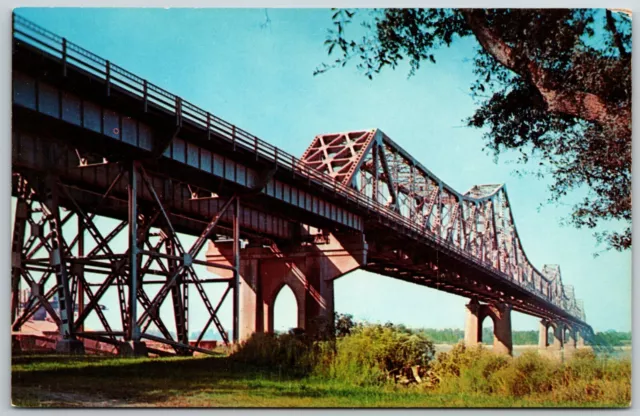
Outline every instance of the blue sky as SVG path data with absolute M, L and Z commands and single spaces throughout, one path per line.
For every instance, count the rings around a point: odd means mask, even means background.
M 332 12 L 321 9 L 269 9 L 267 26 L 265 9 L 19 9 L 15 12 L 64 37 L 295 155 L 301 155 L 316 134 L 378 127 L 442 179 L 461 192 L 478 183 L 506 183 L 518 230 L 528 257 L 540 270 L 545 263 L 560 263 L 565 284 L 575 285 L 577 297 L 584 300 L 588 322 L 597 330 L 615 329 L 627 331 L 631 329 L 631 253 L 603 252 L 595 259 L 592 254 L 600 251 L 590 229 L 579 230 L 559 224 L 569 214 L 570 198 L 565 206 L 542 205 L 547 197 L 547 181 L 512 175 L 515 166 L 502 157 L 497 164 L 483 150 L 482 131 L 465 127 L 463 119 L 471 115 L 476 107 L 467 91 L 473 79 L 471 58 L 476 44 L 473 38 L 455 42 L 453 48 L 437 51 L 435 65 L 425 65 L 410 79 L 407 66 L 385 71 L 370 82 L 352 65 L 313 77 L 313 70 L 328 59 L 323 45 Z M 464 326 L 464 298 L 357 270 L 335 282 L 335 310 L 371 321 L 403 323 L 409 326 L 441 328 Z M 283 293 L 276 304 L 276 326 L 283 328 L 295 325 L 295 302 L 291 293 Z M 538 319 L 514 312 L 513 327 L 518 330 L 535 330 Z M 191 309 L 192 331 L 202 326 L 205 320 L 201 305 Z M 231 326 L 229 301 L 222 307 L 221 318 L 226 327 Z M 109 312 L 117 314 L 115 305 Z

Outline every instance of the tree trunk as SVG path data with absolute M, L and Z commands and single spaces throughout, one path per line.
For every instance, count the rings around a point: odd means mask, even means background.
M 467 23 L 484 50 L 495 58 L 498 62 L 531 82 L 538 90 L 546 103 L 548 111 L 561 114 L 565 114 L 613 128 L 617 135 L 631 137 L 631 106 L 619 107 L 605 101 L 597 95 L 585 92 L 564 90 L 550 81 L 548 73 L 534 62 L 525 56 L 517 56 L 513 49 L 503 41 L 495 31 L 486 25 L 485 12 L 480 9 L 462 9 L 462 13 Z

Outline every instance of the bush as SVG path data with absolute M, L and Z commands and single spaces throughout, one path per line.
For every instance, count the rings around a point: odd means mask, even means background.
M 336 340 L 333 358 L 328 368 L 318 368 L 318 372 L 338 379 L 355 383 L 359 385 L 374 384 L 380 384 L 390 379 L 397 380 L 403 375 L 412 373 L 412 366 L 419 373 L 424 374 L 430 362 L 434 358 L 435 350 L 432 342 L 422 335 L 414 333 L 408 329 L 387 324 L 383 325 L 368 324 L 352 328 L 350 335 L 342 337 Z
M 565 364 L 555 381 L 552 397 L 556 400 L 586 402 L 607 402 L 622 405 L 630 403 L 631 397 L 631 363 L 629 359 L 612 359 L 606 356 L 599 356 L 588 350 L 584 351 L 578 350 Z
M 627 359 L 614 359 L 596 354 L 589 350 L 577 350 L 564 363 L 529 350 L 516 358 L 495 354 L 482 346 L 468 348 L 459 342 L 451 351 L 440 353 L 434 360 L 435 350 L 433 344 L 424 334 L 397 325 L 351 324 L 350 319 L 344 319 L 343 332 L 334 339 L 324 340 L 312 339 L 299 330 L 293 330 L 286 334 L 256 334 L 241 344 L 231 358 L 292 376 L 313 375 L 322 378 L 336 380 L 362 386 L 392 382 L 427 381 L 421 386 L 441 393 L 499 395 L 509 397 L 522 397 L 543 402 L 605 403 L 612 405 L 629 405 L 631 398 L 631 361 Z
M 352 315 L 348 314 L 335 313 L 334 318 L 335 336 L 339 337 L 343 337 L 349 335 L 351 331 L 356 325 Z
M 547 402 L 605 403 L 619 405 L 629 405 L 631 398 L 631 362 L 627 359 L 620 360 L 600 356 L 588 350 L 578 350 L 563 363 L 539 354 L 535 351 L 528 351 L 515 358 L 497 355 L 481 347 L 467 348 L 462 344 L 457 344 L 450 352 L 440 353 L 430 368 L 436 382 L 431 388 L 443 393 L 459 393 L 500 395 L 508 397 L 528 397 Z
M 325 341 L 314 340 L 301 333 L 292 330 L 287 334 L 275 334 L 255 333 L 232 354 L 233 359 L 265 368 L 294 375 L 304 375 L 313 372 L 317 375 L 355 383 L 359 385 L 379 384 L 390 380 L 397 380 L 403 375 L 412 375 L 414 370 L 419 374 L 424 374 L 435 354 L 433 344 L 425 337 L 405 328 L 392 325 L 380 325 L 364 324 L 350 328 L 351 333 L 333 340 Z
M 494 390 L 491 379 L 494 373 L 509 365 L 511 361 L 510 357 L 494 354 L 481 346 L 468 349 L 463 343 L 457 343 L 450 352 L 440 353 L 432 366 L 432 373 L 441 392 L 452 393 L 458 392 L 481 393 L 491 394 Z
M 303 332 L 294 329 L 285 334 L 255 333 L 248 339 L 240 344 L 239 348 L 231 355 L 232 359 L 273 370 L 282 371 L 297 375 L 303 375 L 311 372 L 315 365 L 314 359 L 316 346 Z
M 534 351 L 526 351 L 521 356 L 514 358 L 511 365 L 501 369 L 491 376 L 491 381 L 496 385 L 496 393 L 508 396 L 520 397 L 535 393 L 546 393 L 551 391 L 553 386 L 553 381 L 559 366 L 553 360 L 543 356 Z

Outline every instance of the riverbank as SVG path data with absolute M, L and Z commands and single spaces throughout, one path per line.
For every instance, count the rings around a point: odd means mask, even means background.
M 627 358 L 631 359 L 632 355 L 632 346 L 628 345 L 628 346 L 611 347 L 608 354 L 615 358 Z M 518 356 L 527 351 L 539 351 L 538 345 L 534 344 L 530 344 L 526 345 L 513 345 L 513 357 Z M 437 353 L 444 352 L 449 352 L 453 348 L 455 344 L 434 344 Z M 593 350 L 593 348 L 589 346 L 579 347 L 578 350 Z M 484 348 L 491 350 L 493 345 L 483 345 Z
M 521 397 L 475 393 L 460 390 L 452 393 L 427 390 L 421 385 L 404 386 L 396 384 L 377 386 L 359 386 L 339 381 L 310 377 L 292 377 L 280 372 L 266 371 L 234 361 L 228 357 L 172 358 L 155 359 L 147 358 L 127 359 L 92 356 L 76 357 L 49 355 L 15 356 L 12 365 L 12 404 L 21 407 L 281 407 L 324 408 L 329 407 L 352 408 L 405 407 L 627 407 L 626 403 L 606 398 L 583 401 L 565 398 L 551 394 L 530 394 Z

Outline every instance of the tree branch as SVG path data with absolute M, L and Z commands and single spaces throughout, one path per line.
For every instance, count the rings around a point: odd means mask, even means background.
M 597 95 L 581 91 L 568 91 L 558 87 L 551 82 L 549 74 L 534 61 L 525 56 L 517 56 L 513 49 L 503 41 L 497 33 L 486 25 L 485 11 L 481 9 L 462 9 L 461 11 L 467 23 L 484 50 L 491 55 L 502 65 L 528 80 L 535 86 L 542 96 L 550 112 L 565 114 L 612 127 L 621 134 L 630 136 L 631 130 L 631 107 L 618 108 L 606 102 Z
M 607 9 L 606 12 L 606 17 L 607 27 L 613 36 L 615 44 L 619 51 L 621 58 L 626 59 L 630 56 L 625 49 L 623 45 L 622 39 L 615 25 L 615 21 L 612 14 L 611 10 Z

